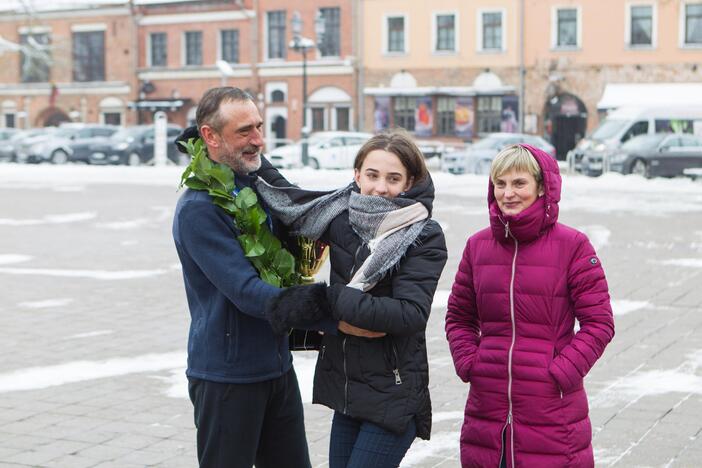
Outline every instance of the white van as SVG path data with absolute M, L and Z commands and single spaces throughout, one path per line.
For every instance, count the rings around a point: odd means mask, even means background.
M 635 136 L 643 134 L 666 133 L 687 133 L 702 136 L 702 108 L 698 107 L 683 108 L 679 107 L 621 107 L 609 113 L 591 135 L 581 140 L 575 148 L 568 153 L 567 159 L 576 169 L 588 175 L 601 175 L 603 168 L 603 164 L 609 156 L 616 152 L 623 143 Z

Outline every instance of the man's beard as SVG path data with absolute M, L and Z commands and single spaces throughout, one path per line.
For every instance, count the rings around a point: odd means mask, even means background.
M 260 148 L 252 145 L 245 147 L 238 151 L 232 149 L 226 142 L 224 145 L 223 151 L 220 155 L 221 162 L 232 168 L 233 171 L 237 174 L 248 174 L 259 169 L 261 165 Z M 256 158 L 252 160 L 244 159 L 244 153 L 253 153 L 256 152 Z M 248 154 L 247 157 L 251 157 Z

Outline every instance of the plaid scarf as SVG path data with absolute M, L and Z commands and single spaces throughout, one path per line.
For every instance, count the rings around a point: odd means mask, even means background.
M 318 192 L 303 190 L 296 187 L 279 188 L 270 185 L 260 178 L 255 183 L 257 191 L 273 213 L 285 224 L 292 227 L 292 234 L 318 239 L 323 235 L 332 221 L 343 211 L 348 210 L 351 228 L 369 247 L 371 253 L 355 273 L 348 286 L 365 291 L 371 290 L 383 276 L 397 264 L 422 231 L 428 220 L 428 210 L 423 204 L 407 198 L 396 198 L 390 199 L 378 196 L 362 195 L 353 190 L 353 183 L 341 189 L 330 192 Z

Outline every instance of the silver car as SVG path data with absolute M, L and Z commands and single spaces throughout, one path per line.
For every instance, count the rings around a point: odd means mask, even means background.
M 482 139 L 464 150 L 444 153 L 442 156 L 442 170 L 448 172 L 455 174 L 471 173 L 478 174 L 488 174 L 494 157 L 505 147 L 513 144 L 524 143 L 534 146 L 542 150 L 556 158 L 555 147 L 542 138 L 534 135 L 514 133 L 493 133 Z

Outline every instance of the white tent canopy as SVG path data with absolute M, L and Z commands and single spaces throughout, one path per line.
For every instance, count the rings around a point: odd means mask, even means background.
M 607 84 L 600 100 L 597 105 L 598 110 L 607 110 L 625 106 L 646 106 L 650 107 L 663 106 L 702 106 L 702 83 L 622 83 L 618 84 Z

